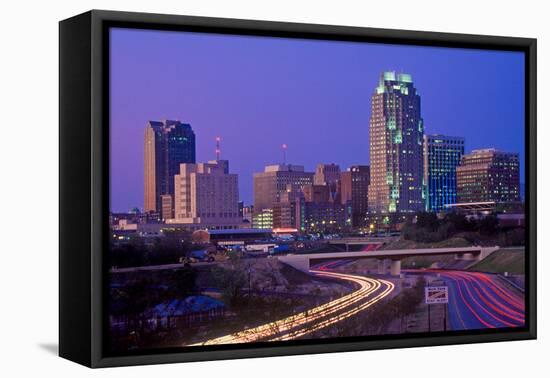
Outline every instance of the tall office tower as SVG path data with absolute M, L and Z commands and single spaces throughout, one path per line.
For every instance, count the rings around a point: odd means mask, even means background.
M 235 228 L 242 222 L 239 212 L 238 175 L 226 173 L 224 165 L 212 162 L 208 163 L 189 164 L 189 163 L 180 164 L 180 173 L 174 176 L 175 188 L 175 217 L 173 221 L 178 223 L 197 224 L 216 229 Z
M 367 165 L 356 165 L 351 167 L 346 171 L 341 173 L 340 195 L 341 195 L 341 204 L 351 204 L 352 214 L 352 223 L 353 227 L 361 227 L 365 226 L 367 222 L 368 202 L 368 190 L 370 183 L 370 167 Z
M 181 163 L 195 163 L 195 135 L 190 125 L 177 121 L 168 120 L 164 121 L 149 121 L 145 129 L 144 146 L 144 212 L 150 211 L 163 212 L 162 219 L 169 219 L 173 217 L 174 175 L 178 174 Z M 171 200 L 166 197 L 161 196 L 170 196 Z M 170 208 L 166 207 L 170 204 Z
M 390 72 L 384 72 L 381 76 L 378 87 L 372 97 L 370 125 L 370 183 L 368 195 L 369 212 L 376 216 L 384 216 L 393 213 L 402 214 L 424 210 L 423 191 L 423 142 L 424 128 L 421 116 L 421 100 L 409 74 Z
M 519 191 L 519 155 L 515 153 L 502 152 L 495 149 L 479 149 L 463 156 L 460 165 L 456 170 L 457 174 L 457 199 L 458 203 L 466 203 L 489 202 L 506 203 L 517 202 L 520 200 Z
M 425 198 L 427 211 L 438 212 L 444 210 L 445 205 L 456 203 L 457 198 L 456 169 L 460 162 L 464 153 L 464 138 L 439 135 L 424 135 L 424 182 L 426 186 L 426 194 Z
M 277 165 L 266 166 L 264 172 L 254 174 L 253 181 L 254 211 L 259 214 L 263 209 L 268 209 L 272 208 L 274 203 L 280 202 L 281 196 L 288 190 L 288 185 L 292 185 L 301 188 L 307 185 L 312 185 L 314 173 L 310 172 L 304 172 L 304 166 L 281 164 Z

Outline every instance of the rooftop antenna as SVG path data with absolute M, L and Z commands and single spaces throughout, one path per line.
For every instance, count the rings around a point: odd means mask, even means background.
M 216 161 L 218 161 L 220 160 L 221 152 L 220 141 L 221 143 L 221 139 L 218 135 L 218 137 L 216 137 L 216 151 L 215 149 L 216 155 Z
M 285 143 L 283 143 L 281 147 L 282 148 L 283 158 L 283 163 L 285 166 L 286 162 L 286 154 L 287 144 Z

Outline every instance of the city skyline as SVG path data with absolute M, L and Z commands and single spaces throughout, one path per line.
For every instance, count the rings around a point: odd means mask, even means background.
M 197 162 L 215 159 L 215 136 L 221 136 L 221 157 L 231 161 L 232 171 L 239 175 L 239 197 L 247 204 L 252 203 L 252 175 L 263 170 L 264 166 L 284 162 L 282 144 L 287 143 L 286 162 L 305 166 L 306 172 L 314 172 L 318 163 L 336 163 L 344 170 L 353 165 L 370 165 L 368 149 L 370 102 L 381 72 L 387 67 L 384 63 L 366 64 L 363 69 L 348 59 L 353 50 L 360 60 L 376 52 L 385 51 L 396 59 L 393 67 L 405 66 L 402 56 L 412 49 L 443 66 L 442 57 L 452 58 L 454 54 L 463 65 L 465 60 L 475 61 L 480 72 L 472 75 L 466 82 L 458 83 L 458 78 L 464 79 L 464 68 L 457 67 L 456 76 L 450 77 L 453 86 L 446 88 L 439 78 L 427 75 L 425 69 L 408 69 L 422 98 L 422 116 L 427 134 L 455 135 L 466 138 L 466 152 L 481 148 L 495 147 L 503 151 L 520 153 L 522 183 L 524 174 L 523 106 L 510 106 L 504 109 L 498 104 L 523 102 L 523 76 L 511 73 L 523 67 L 523 58 L 512 53 L 473 51 L 452 52 L 442 48 L 428 48 L 333 42 L 276 39 L 260 42 L 255 37 L 207 36 L 193 33 L 145 32 L 114 30 L 112 37 L 113 48 L 112 69 L 116 74 L 111 89 L 113 109 L 111 116 L 111 137 L 118 147 L 111 150 L 111 211 L 125 211 L 143 205 L 143 128 L 150 119 L 175 119 L 190 124 L 196 134 Z M 226 69 L 217 68 L 231 77 L 218 76 L 207 88 L 196 88 L 195 92 L 188 93 L 183 88 L 160 95 L 153 90 L 158 85 L 166 85 L 166 73 L 149 73 L 146 80 L 151 88 L 138 94 L 129 80 L 138 78 L 138 73 L 151 69 L 150 62 L 136 59 L 136 55 L 144 56 L 133 43 L 134 33 L 140 33 L 138 40 L 153 49 L 166 48 L 200 42 L 199 54 L 203 58 L 229 45 L 245 55 L 230 61 Z M 246 69 L 237 70 L 236 64 L 269 49 L 288 53 L 295 50 L 294 44 L 300 44 L 299 58 L 277 60 L 278 64 L 267 65 L 275 70 L 271 76 L 286 80 L 279 84 L 270 76 L 260 81 L 261 67 L 252 74 L 258 84 L 247 78 L 240 100 L 251 99 L 250 108 L 239 103 L 239 98 L 227 98 L 233 107 L 212 100 L 221 95 L 213 94 L 226 85 L 217 81 L 234 81 L 246 74 Z M 332 49 L 340 50 L 346 56 L 333 59 L 332 65 L 315 59 Z M 440 109 L 455 97 L 449 97 L 445 89 L 463 99 L 461 107 L 454 105 L 452 113 Z M 264 101 L 252 100 L 250 91 L 273 81 L 274 88 L 265 87 L 266 94 L 260 92 Z M 292 89 L 299 94 L 282 91 L 282 85 L 289 85 L 290 79 L 299 81 L 303 85 Z M 337 70 L 348 66 L 365 73 L 360 78 Z M 201 80 L 182 73 L 175 82 L 186 80 L 196 86 Z M 305 66 L 313 62 L 319 63 L 318 72 L 314 75 L 306 73 Z M 316 87 L 333 90 L 307 97 L 305 92 Z M 475 93 L 475 81 L 484 79 L 484 93 Z M 162 66 L 166 64 L 181 73 L 182 67 L 172 62 L 155 61 Z M 212 79 L 213 68 L 206 66 L 204 80 Z M 281 93 L 301 102 L 289 104 L 288 99 L 279 98 Z M 202 105 L 211 109 L 206 114 L 198 115 Z M 273 113 L 280 105 L 286 105 L 284 112 Z M 161 33 L 165 44 L 154 43 Z M 141 64 L 131 65 L 127 54 Z M 418 62 L 407 62 L 407 66 L 419 66 Z M 117 68 L 126 67 L 127 73 L 118 72 Z M 235 115 L 240 108 L 239 119 L 225 115 Z M 373 67 L 384 66 L 372 75 Z M 320 77 L 329 71 L 334 77 Z M 381 61 L 387 60 L 387 54 L 381 54 Z M 467 126 L 456 129 L 457 122 Z M 327 103 L 333 104 L 329 110 L 324 107 Z M 292 67 L 297 67 L 294 73 L 287 71 Z M 153 94 L 163 100 L 152 100 Z M 477 121 L 465 122 L 477 116 Z M 515 79 L 508 82 L 501 77 Z M 467 92 L 471 98 L 462 97 Z M 136 117 L 146 117 L 138 122 Z M 437 64 L 431 71 L 437 72 Z M 472 111 L 456 111 L 464 108 Z M 133 107 L 142 102 L 144 106 Z M 334 79 L 343 79 L 343 84 Z M 505 126 L 514 123 L 517 127 Z M 242 44 L 244 39 L 251 43 Z M 158 114 L 162 108 L 165 114 Z
M 122 353 L 159 348 L 218 345 L 416 334 L 522 327 L 526 326 L 526 203 L 519 198 L 525 175 L 524 65 L 522 54 L 490 51 L 225 35 L 112 29 L 111 34 L 111 163 L 109 231 L 109 344 L 113 351 Z

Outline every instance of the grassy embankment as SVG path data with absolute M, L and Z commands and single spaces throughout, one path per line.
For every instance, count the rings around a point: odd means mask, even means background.
M 483 260 L 472 266 L 467 270 L 491 273 L 500 273 L 507 272 L 513 274 L 524 274 L 525 262 L 525 257 L 524 248 L 517 247 L 519 248 L 502 249 L 494 252 Z

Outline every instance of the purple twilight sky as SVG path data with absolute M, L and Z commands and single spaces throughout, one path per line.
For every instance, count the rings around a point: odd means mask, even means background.
M 190 124 L 196 133 L 198 163 L 215 158 L 215 136 L 222 137 L 222 158 L 229 160 L 231 172 L 239 174 L 240 199 L 252 203 L 252 174 L 263 170 L 264 165 L 282 162 L 281 144 L 287 143 L 287 162 L 304 165 L 311 172 L 318 163 L 338 163 L 343 170 L 354 164 L 369 164 L 369 133 L 370 99 L 382 71 L 387 70 L 410 73 L 421 97 L 423 118 L 426 132 L 466 137 L 466 152 L 476 148 L 495 147 L 502 150 L 520 153 L 522 183 L 525 169 L 524 116 L 524 58 L 523 53 L 442 48 L 224 35 L 115 28 L 111 30 L 110 94 L 111 172 L 111 211 L 122 211 L 143 207 L 143 142 L 144 128 L 148 120 L 177 119 Z

